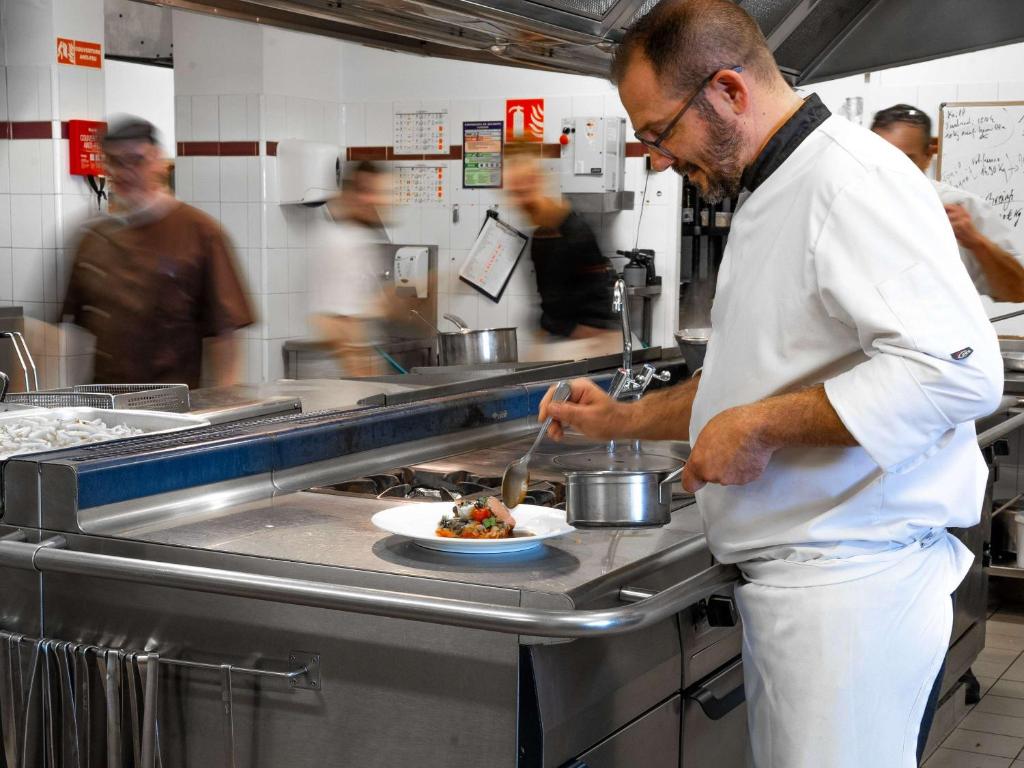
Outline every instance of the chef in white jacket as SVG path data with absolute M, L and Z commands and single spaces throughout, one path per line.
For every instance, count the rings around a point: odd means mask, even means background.
M 940 180 L 931 181 L 943 204 L 958 243 L 961 257 L 977 290 L 996 301 L 1024 302 L 1024 258 L 1009 225 L 994 208 L 978 195 Z M 899 149 L 926 174 L 929 170 L 936 147 L 931 135 L 931 118 L 921 110 L 906 104 L 897 104 L 875 113 L 871 129 Z
M 923 173 L 883 139 L 830 113 L 814 95 L 803 101 L 786 85 L 754 20 L 730 0 L 665 0 L 628 32 L 616 54 L 613 76 L 640 141 L 649 146 L 652 166 L 684 173 L 710 198 L 750 193 L 736 214 L 719 275 L 703 375 L 632 404 L 614 402 L 592 382 L 576 380 L 569 403 L 542 403 L 541 416 L 554 416 L 553 437 L 571 426 L 595 438 L 689 439 L 693 445 L 682 483 L 696 494 L 710 547 L 719 561 L 737 564 L 746 579 L 735 591 L 744 629 L 744 668 L 754 766 L 763 768 L 910 768 L 916 765 L 921 719 L 951 636 L 951 594 L 968 570 L 972 556 L 945 528 L 977 524 L 987 472 L 976 442 L 973 420 L 994 411 L 1002 391 L 1002 366 L 996 337 L 961 261 L 943 208 Z

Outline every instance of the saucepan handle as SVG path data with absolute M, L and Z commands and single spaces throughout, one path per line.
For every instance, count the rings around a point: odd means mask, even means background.
M 675 470 L 665 477 L 659 484 L 659 503 L 665 503 L 663 497 L 663 492 L 666 486 L 671 486 L 671 484 L 681 476 L 685 468 L 685 462 L 676 470 Z

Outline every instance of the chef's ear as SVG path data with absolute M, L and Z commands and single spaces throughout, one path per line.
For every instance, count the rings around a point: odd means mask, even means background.
M 926 152 L 929 159 L 933 157 L 938 154 L 939 146 L 939 138 L 934 136 L 930 138 L 926 148 Z
M 716 74 L 708 86 L 711 96 L 722 100 L 735 115 L 744 114 L 749 107 L 749 89 L 741 73 L 733 69 L 723 69 Z

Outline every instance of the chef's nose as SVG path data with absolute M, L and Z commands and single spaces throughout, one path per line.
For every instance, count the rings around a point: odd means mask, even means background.
M 650 152 L 650 167 L 656 172 L 661 172 L 671 167 L 673 163 L 671 159 L 657 152 Z

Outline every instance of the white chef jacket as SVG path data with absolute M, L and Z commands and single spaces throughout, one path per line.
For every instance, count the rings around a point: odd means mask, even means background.
M 729 408 L 824 382 L 829 400 L 859 445 L 855 447 L 788 447 L 775 452 L 761 479 L 743 486 L 706 485 L 696 496 L 712 551 L 723 563 L 758 560 L 819 561 L 897 549 L 928 534 L 931 528 L 977 524 L 987 471 L 977 445 L 973 420 L 994 411 L 1002 392 L 1002 363 L 996 337 L 962 263 L 945 213 L 928 180 L 904 155 L 879 136 L 834 115 L 820 125 L 751 193 L 735 216 L 718 278 L 710 341 L 689 427 L 692 442 L 715 415 Z M 828 580 L 829 569 L 819 567 L 816 578 Z
M 970 215 L 975 226 L 982 235 L 1010 254 L 1020 263 L 1024 264 L 1024 257 L 1015 241 L 1013 231 L 996 210 L 976 194 L 953 186 L 940 180 L 932 180 L 933 184 L 943 205 L 960 204 Z M 958 243 L 960 256 L 978 292 L 991 298 L 991 287 L 985 274 L 973 253 Z
M 311 314 L 342 315 L 347 317 L 368 319 L 378 314 L 382 293 L 380 280 L 376 273 L 379 269 L 379 252 L 383 238 L 377 231 L 355 222 L 324 220 L 316 225 L 313 234 L 314 241 L 308 263 L 309 310 Z

